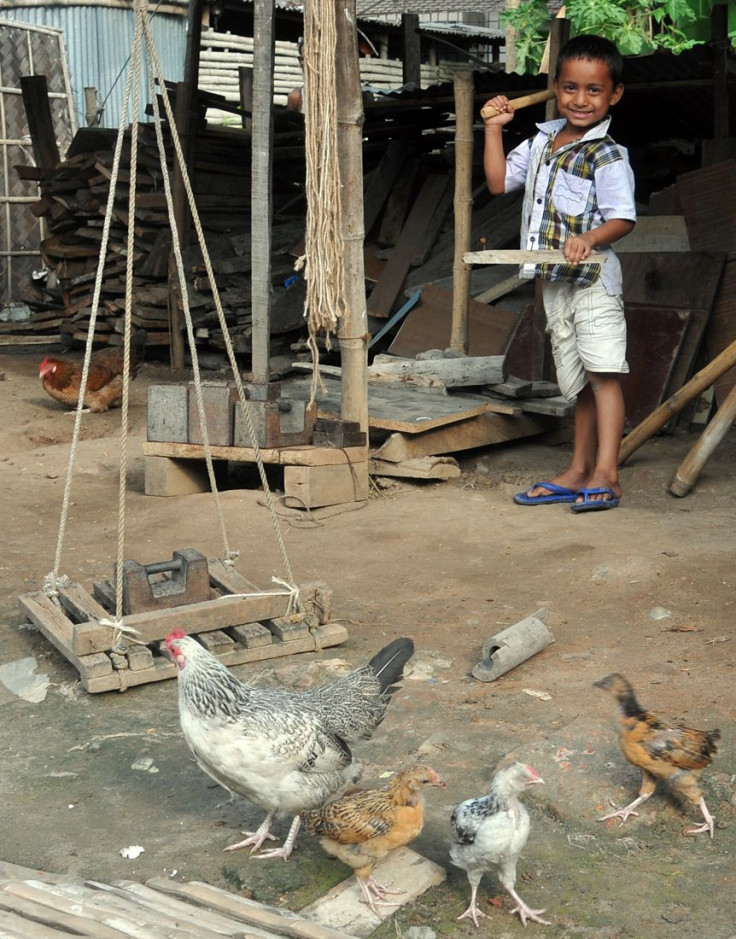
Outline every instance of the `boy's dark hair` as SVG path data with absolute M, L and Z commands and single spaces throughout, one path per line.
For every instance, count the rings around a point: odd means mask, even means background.
M 579 35 L 566 42 L 560 51 L 555 72 L 555 79 L 559 78 L 560 71 L 563 64 L 568 61 L 582 59 L 589 61 L 602 61 L 607 65 L 614 87 L 616 87 L 622 83 L 623 70 L 623 59 L 613 42 L 596 35 Z

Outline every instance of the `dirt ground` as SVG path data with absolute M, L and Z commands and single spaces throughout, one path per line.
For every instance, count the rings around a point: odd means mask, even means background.
M 464 457 L 462 479 L 438 483 L 401 482 L 373 495 L 364 508 L 311 521 L 285 517 L 279 522 L 297 583 L 322 578 L 334 589 L 334 618 L 348 626 L 349 640 L 338 648 L 235 669 L 250 681 L 288 686 L 326 679 L 338 659 L 355 666 L 396 635 L 410 635 L 416 642 L 415 668 L 373 739 L 357 747 L 367 783 L 419 756 L 447 779 L 447 790 L 430 790 L 425 828 L 414 848 L 447 868 L 449 879 L 386 921 L 375 935 L 394 938 L 412 926 L 430 926 L 438 935 L 469 936 L 477 931 L 468 921 L 455 922 L 470 897 L 465 874 L 449 865 L 448 816 L 458 801 L 484 792 L 495 764 L 512 754 L 536 767 L 547 783 L 528 794 L 533 830 L 520 864 L 517 888 L 531 907 L 545 907 L 552 926 L 527 926 L 530 935 L 610 937 L 736 937 L 734 710 L 734 599 L 736 524 L 733 494 L 736 433 L 719 445 L 691 495 L 677 500 L 665 491 L 670 477 L 696 437 L 680 433 L 648 442 L 623 471 L 624 500 L 618 510 L 577 516 L 564 505 L 528 508 L 513 505 L 511 493 L 562 468 L 570 447 L 530 442 L 472 452 Z M 36 378 L 39 355 L 0 356 L 0 506 L 4 528 L 0 606 L 0 667 L 31 656 L 50 683 L 44 699 L 33 703 L 0 685 L 2 731 L 0 859 L 35 868 L 104 880 L 160 876 L 200 880 L 296 910 L 311 902 L 349 873 L 304 835 L 290 862 L 253 860 L 244 853 L 222 854 L 241 828 L 260 823 L 262 813 L 242 800 L 230 801 L 193 763 L 179 731 L 175 681 L 91 696 L 80 689 L 75 670 L 34 628 L 24 625 L 17 595 L 40 588 L 53 568 L 73 418 L 44 394 Z M 683 835 L 700 813 L 659 791 L 625 827 L 596 821 L 612 800 L 622 806 L 638 794 L 639 773 L 625 762 L 616 742 L 613 701 L 591 682 L 615 670 L 626 674 L 645 705 L 698 727 L 721 728 L 720 752 L 704 776 L 705 800 L 717 819 L 715 839 Z M 60 572 L 87 586 L 111 575 L 117 549 L 120 412 L 85 415 Z M 146 385 L 172 377 L 163 366 L 146 365 L 132 388 L 126 509 L 126 556 L 144 563 L 169 559 L 176 548 L 193 547 L 212 557 L 223 553 L 211 496 L 145 497 L 140 442 L 144 439 Z M 285 573 L 271 520 L 255 488 L 223 492 L 230 545 L 241 552 L 237 570 L 264 588 Z M 556 642 L 492 684 L 470 676 L 486 638 L 542 608 Z M 479 931 L 509 938 L 523 932 L 493 872 L 481 882 L 480 900 L 490 915 Z M 122 859 L 119 850 L 132 844 L 146 847 L 136 860 Z

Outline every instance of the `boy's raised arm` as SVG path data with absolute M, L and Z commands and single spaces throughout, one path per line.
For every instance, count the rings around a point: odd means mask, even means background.
M 484 119 L 485 132 L 484 151 L 484 169 L 487 182 L 490 192 L 497 195 L 505 193 L 506 160 L 503 145 L 502 128 L 514 118 L 514 111 L 508 107 L 509 101 L 505 96 L 499 95 L 485 103 L 500 112 L 491 118 Z

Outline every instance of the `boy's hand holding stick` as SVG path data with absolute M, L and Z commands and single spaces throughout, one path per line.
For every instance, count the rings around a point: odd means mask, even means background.
M 548 89 L 510 100 L 509 104 L 514 111 L 539 103 L 542 103 L 555 97 L 554 89 Z M 481 108 L 480 115 L 485 120 L 489 119 L 503 113 L 490 105 L 491 104 L 487 104 Z

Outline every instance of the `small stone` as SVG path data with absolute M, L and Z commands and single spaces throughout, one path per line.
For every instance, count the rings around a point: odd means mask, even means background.
M 666 906 L 662 913 L 662 918 L 667 922 L 673 924 L 681 923 L 691 917 L 691 909 L 682 904 L 673 903 Z
M 671 612 L 665 608 L 660 606 L 656 606 L 649 610 L 647 615 L 654 620 L 658 620 L 665 619 L 671 617 Z

